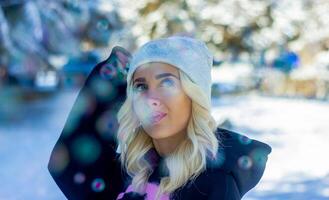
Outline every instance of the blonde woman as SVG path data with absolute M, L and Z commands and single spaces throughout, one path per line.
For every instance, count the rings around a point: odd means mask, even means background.
M 206 45 L 199 40 L 180 36 L 175 36 L 151 41 L 142 46 L 132 57 L 129 62 L 125 59 L 116 59 L 120 61 L 125 60 L 128 65 L 128 72 L 124 79 L 126 80 L 126 96 L 122 105 L 117 106 L 117 128 L 111 130 L 111 148 L 107 148 L 107 153 L 103 153 L 103 146 L 99 156 L 83 166 L 83 161 L 70 164 L 55 175 L 56 168 L 55 159 L 51 159 L 48 167 L 58 185 L 69 199 L 102 199 L 131 200 L 135 199 L 158 200 L 216 200 L 241 199 L 243 195 L 258 183 L 264 171 L 267 157 L 271 150 L 268 145 L 258 141 L 250 139 L 240 134 L 216 126 L 215 121 L 211 115 L 211 70 L 213 58 Z M 85 180 L 78 186 L 67 179 L 80 169 L 81 174 L 90 180 Z M 72 136 L 69 140 L 59 139 L 56 146 L 74 146 L 76 139 Z M 100 191 L 95 191 L 91 186 L 97 175 L 105 187 Z M 100 167 L 105 160 L 106 155 L 110 161 L 106 162 L 107 169 Z M 121 58 L 130 58 L 127 52 L 122 51 Z M 78 135 L 83 129 L 76 128 L 73 135 Z M 119 83 L 115 78 L 110 78 L 110 83 Z M 93 114 L 101 107 L 97 102 Z M 98 143 L 103 138 L 91 137 Z M 99 72 L 106 71 L 106 67 L 99 67 Z M 112 84 L 120 91 L 120 84 Z M 79 157 L 77 153 L 72 153 L 73 157 Z M 110 72 L 116 71 L 114 66 Z M 110 106 L 109 110 L 116 110 Z M 117 91 L 115 96 L 120 96 Z

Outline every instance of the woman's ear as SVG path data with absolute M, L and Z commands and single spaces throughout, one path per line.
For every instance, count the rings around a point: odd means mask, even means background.
M 100 74 L 104 79 L 108 79 L 119 78 L 123 80 L 126 80 L 126 76 L 128 71 L 129 63 L 131 59 L 131 55 L 127 50 L 122 47 L 118 46 L 115 46 L 112 50 L 112 51 L 109 57 L 108 57 L 100 70 Z

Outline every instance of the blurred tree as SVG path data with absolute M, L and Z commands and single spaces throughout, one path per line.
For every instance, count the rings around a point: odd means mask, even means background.
M 55 56 L 76 57 L 85 52 L 95 48 L 108 47 L 112 34 L 116 31 L 122 29 L 123 25 L 116 10 L 104 10 L 100 2 L 84 0 L 85 1 L 61 0 L 56 1 L 36 0 L 2 0 L 0 3 L 0 66 L 7 69 L 1 71 L 12 76 L 17 78 L 20 83 L 25 84 L 32 85 L 38 71 L 51 69 L 56 70 L 51 61 L 50 57 Z
M 186 34 L 191 35 L 206 41 L 211 49 L 215 52 L 225 52 L 233 60 L 239 59 L 240 54 L 246 52 L 252 60 L 255 65 L 259 65 L 264 63 L 264 55 L 268 50 L 284 44 L 291 44 L 293 49 L 296 51 L 300 50 L 308 42 L 312 40 L 323 41 L 329 37 L 324 33 L 329 33 L 328 22 L 328 11 L 325 15 L 325 10 L 329 8 L 329 2 L 324 0 L 316 1 L 318 2 L 299 0 L 295 1 L 281 0 L 274 1 L 270 0 L 259 1 L 253 0 L 210 0 L 206 1 L 196 0 L 143 0 L 133 5 L 127 0 L 116 1 L 122 9 L 118 12 L 123 16 L 125 22 L 130 22 L 132 35 L 136 38 L 137 47 L 149 40 L 156 38 L 177 34 Z M 309 34 L 313 34 L 312 39 Z M 321 31 L 319 27 L 323 28 Z
M 43 62 L 47 63 L 50 55 L 59 55 L 72 56 L 96 48 L 103 48 L 118 42 L 123 43 L 129 50 L 133 50 L 151 39 L 177 34 L 193 36 L 199 38 L 208 43 L 211 50 L 215 53 L 215 57 L 235 61 L 240 59 L 242 55 L 247 55 L 254 66 L 262 66 L 266 64 L 267 52 L 285 44 L 296 53 L 311 44 L 323 45 L 329 38 L 329 1 L 325 0 L 312 1 L 308 0 L 298 0 L 294 1 L 284 0 L 242 0 L 140 0 L 133 3 L 129 0 L 113 0 L 109 1 L 101 0 L 60 0 L 56 1 L 36 0 L 2 0 L 0 12 L 0 52 L 8 51 L 7 56 L 18 58 L 12 54 L 21 55 L 31 52 L 41 58 Z

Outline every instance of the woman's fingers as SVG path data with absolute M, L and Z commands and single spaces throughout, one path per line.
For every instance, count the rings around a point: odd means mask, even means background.
M 112 50 L 110 57 L 109 57 L 100 70 L 100 73 L 103 78 L 108 79 L 118 78 L 126 80 L 127 71 L 128 71 L 129 62 L 131 58 L 131 54 L 128 51 L 121 47 L 117 46 L 115 46 Z

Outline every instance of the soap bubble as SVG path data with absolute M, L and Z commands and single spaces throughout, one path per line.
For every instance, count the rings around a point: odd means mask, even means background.
M 117 70 L 116 69 L 113 65 L 114 64 L 109 63 L 105 63 L 101 68 L 100 70 L 100 74 L 103 79 L 110 80 L 114 78 L 117 74 Z
M 86 177 L 83 173 L 79 172 L 77 172 L 74 176 L 74 182 L 78 184 L 81 184 L 85 182 L 86 178 Z
M 101 152 L 101 147 L 99 143 L 94 137 L 86 135 L 83 135 L 74 140 L 72 144 L 73 151 L 72 151 L 74 158 L 78 161 L 83 164 L 90 164 L 96 161 L 98 158 Z
M 92 79 L 91 87 L 93 91 L 95 91 L 96 96 L 100 99 L 98 100 L 109 101 L 113 99 L 117 96 L 117 91 L 115 87 L 114 87 L 110 81 L 103 80 L 99 79 L 94 79 L 93 81 Z
M 115 137 L 115 133 L 117 132 L 119 124 L 118 124 L 116 116 L 116 113 L 115 113 L 111 111 L 107 111 L 97 120 L 96 124 L 96 128 L 101 136 L 105 139 L 112 139 Z
M 248 156 L 241 156 L 238 160 L 238 166 L 241 168 L 246 170 L 251 168 L 252 164 L 253 164 L 251 158 Z
M 266 149 L 257 148 L 253 150 L 250 154 L 250 156 L 254 162 L 254 164 L 260 166 L 260 167 L 265 166 L 267 158 L 267 154 L 265 150 Z
M 59 174 L 66 168 L 69 162 L 69 156 L 68 151 L 65 145 L 61 144 L 57 146 L 56 145 L 51 156 L 49 164 L 49 170 L 54 173 Z
M 240 135 L 239 138 L 238 137 L 240 143 L 246 145 L 250 144 L 252 141 L 251 139 L 243 135 Z
M 91 185 L 93 191 L 98 192 L 102 192 L 105 188 L 105 183 L 103 179 L 101 178 L 98 178 L 94 179 Z

